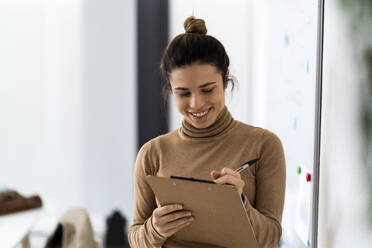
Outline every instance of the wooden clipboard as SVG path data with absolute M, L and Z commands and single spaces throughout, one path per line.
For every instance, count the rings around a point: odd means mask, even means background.
M 174 237 L 181 240 L 202 243 L 224 247 L 245 248 L 257 248 L 257 242 L 250 222 L 240 195 L 234 187 L 229 185 L 221 185 L 195 181 L 153 176 L 149 175 L 146 179 L 153 191 L 159 203 L 162 205 L 177 203 L 182 203 L 185 209 L 190 210 L 195 218 L 193 222 L 175 234 Z

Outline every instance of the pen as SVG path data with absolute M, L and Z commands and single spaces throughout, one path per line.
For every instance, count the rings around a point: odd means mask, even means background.
M 240 172 L 249 167 L 259 160 L 259 158 L 258 158 L 251 160 L 245 163 L 240 167 L 235 170 L 236 172 Z

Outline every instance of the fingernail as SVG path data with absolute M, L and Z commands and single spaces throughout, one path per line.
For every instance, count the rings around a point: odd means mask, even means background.
M 182 205 L 178 205 L 178 209 L 182 209 L 183 208 Z

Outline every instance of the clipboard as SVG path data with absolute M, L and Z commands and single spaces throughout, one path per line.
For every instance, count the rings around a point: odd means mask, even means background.
M 254 232 L 240 195 L 232 185 L 224 185 L 216 184 L 212 181 L 209 183 L 197 180 L 186 180 L 179 178 L 170 178 L 147 175 L 146 179 L 153 191 L 159 203 L 162 205 L 177 203 L 182 203 L 185 209 L 190 210 L 195 218 L 192 223 L 173 235 L 175 238 L 186 241 L 195 242 L 225 247 L 244 248 L 256 248 L 258 247 Z

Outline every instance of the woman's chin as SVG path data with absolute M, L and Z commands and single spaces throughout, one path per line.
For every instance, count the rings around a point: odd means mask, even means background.
M 196 121 L 192 119 L 189 118 L 189 123 L 190 123 L 196 128 L 200 129 L 207 128 L 212 125 L 214 121 L 213 118 L 211 118 L 202 122 L 200 121 Z
M 187 115 L 185 116 L 189 123 L 196 128 L 200 129 L 207 128 L 212 125 L 217 117 L 215 114 L 215 110 L 214 107 L 211 107 L 209 111 L 205 116 L 201 117 L 196 117 L 191 114 L 192 113 L 187 113 Z

